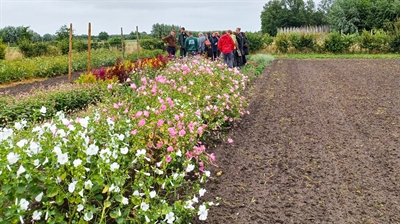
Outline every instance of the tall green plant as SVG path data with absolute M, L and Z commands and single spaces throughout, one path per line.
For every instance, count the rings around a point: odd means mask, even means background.
M 288 34 L 284 33 L 279 33 L 275 38 L 275 44 L 279 52 L 283 53 L 287 53 L 288 50 L 290 46 L 290 38 Z
M 264 37 L 262 33 L 258 32 L 253 33 L 251 32 L 247 32 L 246 35 L 248 41 L 249 49 L 250 52 L 255 52 L 262 49 L 264 46 Z
M 7 48 L 7 46 L 2 43 L 2 39 L 0 39 L 0 60 L 6 59 L 5 58 Z

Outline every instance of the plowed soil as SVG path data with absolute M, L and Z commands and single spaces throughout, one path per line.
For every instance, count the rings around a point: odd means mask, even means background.
M 400 60 L 275 60 L 254 83 L 250 95 L 250 115 L 246 116 L 228 135 L 235 142 L 222 144 L 208 150 L 215 153 L 218 167 L 211 167 L 213 179 L 203 186 L 208 190 L 203 198 L 215 201 L 216 197 L 221 197 L 220 206 L 210 208 L 208 218 L 205 222 L 195 221 L 191 223 L 353 223 L 400 223 Z M 218 171 L 222 171 L 222 176 L 217 176 Z

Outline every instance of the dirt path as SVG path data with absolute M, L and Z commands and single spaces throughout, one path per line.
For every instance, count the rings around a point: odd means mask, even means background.
M 222 144 L 211 150 L 217 157 L 219 168 L 211 168 L 215 179 L 206 184 L 206 199 L 212 200 L 216 197 L 223 198 L 219 206 L 211 208 L 207 222 L 194 221 L 194 223 L 349 223 L 400 223 L 400 60 L 276 60 L 254 83 L 250 99 L 250 108 L 251 115 L 244 118 L 239 125 L 230 132 L 229 136 L 234 140 L 234 144 Z M 220 177 L 215 177 L 218 171 L 224 172 Z

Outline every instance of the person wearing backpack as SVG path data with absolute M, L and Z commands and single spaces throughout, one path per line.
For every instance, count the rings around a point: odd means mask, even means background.
M 183 26 L 180 31 L 181 31 L 181 32 L 178 37 L 178 44 L 180 47 L 180 56 L 181 58 L 186 56 L 187 51 L 184 46 L 185 46 L 185 41 L 187 38 L 188 37 L 185 31 L 185 29 Z

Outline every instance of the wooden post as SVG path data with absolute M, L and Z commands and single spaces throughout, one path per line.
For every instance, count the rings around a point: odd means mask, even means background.
M 88 58 L 87 71 L 88 75 L 91 71 L 91 24 L 89 21 L 88 28 Z
M 71 83 L 72 83 L 72 23 L 70 23 L 70 27 L 69 44 L 69 57 L 68 74 L 68 82 Z
M 8 46 L 7 51 L 9 54 L 11 49 L 10 48 L 10 42 L 8 42 Z
M 137 40 L 136 38 L 137 42 L 137 58 L 139 61 L 140 57 L 140 50 L 139 39 L 138 26 L 136 26 L 136 36 Z
M 124 38 L 123 33 L 123 29 L 121 26 L 121 38 L 122 52 L 122 62 L 124 62 Z

